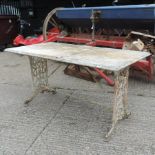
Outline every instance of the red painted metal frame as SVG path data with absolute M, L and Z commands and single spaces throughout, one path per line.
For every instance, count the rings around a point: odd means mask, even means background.
M 154 64 L 152 58 L 152 56 L 150 56 L 145 59 L 147 60 L 142 60 L 138 62 L 134 63 L 136 64 L 131 65 L 132 68 L 136 70 L 139 70 L 146 74 L 149 80 L 153 80 L 154 68 Z
M 18 46 L 19 45 L 28 45 L 40 43 L 45 42 L 62 42 L 80 44 L 85 44 L 91 46 L 97 46 L 106 47 L 117 48 L 121 49 L 123 46 L 124 40 L 126 39 L 120 39 L 118 38 L 110 40 L 102 39 L 103 40 L 98 39 L 94 41 L 90 40 L 92 39 L 77 37 L 72 37 L 74 36 L 66 37 L 61 37 L 60 34 L 59 30 L 56 28 L 54 28 L 49 31 L 48 38 L 46 41 L 44 40 L 42 35 L 41 35 L 36 38 L 30 38 L 24 39 L 22 35 L 17 36 L 14 41 L 14 45 Z M 153 78 L 153 68 L 154 66 L 152 60 L 152 55 L 145 60 L 142 60 L 132 65 L 133 68 L 139 70 L 147 74 L 149 80 L 152 80 Z M 110 79 L 104 72 L 97 68 L 94 68 L 95 71 L 111 86 L 115 85 L 114 84 L 113 80 Z
M 66 37 L 58 37 L 60 36 L 56 37 L 56 40 L 60 42 L 76 43 L 77 44 L 84 44 L 92 46 L 100 46 L 107 47 L 118 48 L 122 48 L 123 44 L 123 41 L 111 40 L 97 40 L 93 41 L 90 39 L 82 38 Z
M 100 46 L 107 47 L 118 48 L 122 48 L 123 44 L 124 43 L 120 41 L 116 41 L 102 40 L 97 40 L 93 41 L 89 39 L 82 38 L 66 37 L 57 37 L 57 41 L 62 42 L 74 43 L 78 44 L 76 43 L 81 44 L 85 44 L 91 46 Z M 114 81 L 109 78 L 103 71 L 97 68 L 94 68 L 95 71 L 106 81 L 108 85 L 113 86 L 114 86 Z
M 56 40 L 62 42 L 74 43 L 90 45 L 91 46 L 101 46 L 105 47 L 120 48 L 120 50 L 123 46 L 124 41 L 123 39 L 118 41 L 116 40 L 98 40 L 92 41 L 89 39 L 82 38 L 66 37 L 60 37 L 58 35 Z M 149 56 L 149 57 L 145 59 L 147 60 L 142 60 L 132 65 L 133 68 L 139 70 L 143 72 L 147 75 L 149 80 L 152 80 L 153 78 L 153 71 L 154 65 L 152 60 L 152 56 Z M 107 74 L 103 73 L 104 72 L 98 69 L 95 69 L 98 74 L 107 81 L 108 84 L 112 86 L 114 84 L 112 80 L 107 76 L 105 75 Z
M 105 79 L 105 81 L 109 84 L 107 85 L 114 86 L 114 81 L 109 78 L 104 72 L 97 68 L 94 68 L 95 71 L 104 79 Z

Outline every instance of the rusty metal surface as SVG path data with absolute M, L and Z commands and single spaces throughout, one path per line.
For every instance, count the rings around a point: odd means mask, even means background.
M 94 47 L 81 45 L 77 45 L 60 43 L 43 43 L 41 44 L 33 45 L 6 49 L 5 51 L 10 52 L 26 55 L 33 56 L 35 56 L 56 61 L 68 63 L 81 65 L 83 66 L 96 67 L 107 70 L 114 71 L 118 71 L 142 59 L 150 55 L 148 52 L 142 52 L 136 51 L 124 50 L 108 48 Z
M 99 75 L 95 74 L 93 70 L 91 70 L 87 67 L 84 67 L 76 65 L 70 65 L 70 64 L 65 68 L 64 72 L 67 76 L 68 75 L 82 79 L 93 82 L 98 82 L 101 78 Z

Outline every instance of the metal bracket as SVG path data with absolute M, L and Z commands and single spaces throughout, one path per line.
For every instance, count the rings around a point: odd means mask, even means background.
M 99 22 L 100 16 L 101 15 L 101 11 L 95 10 L 96 11 L 92 10 L 92 14 L 90 18 L 92 22 L 92 28 L 91 26 L 92 32 L 92 41 L 95 41 L 95 33 L 96 27 L 96 23 Z

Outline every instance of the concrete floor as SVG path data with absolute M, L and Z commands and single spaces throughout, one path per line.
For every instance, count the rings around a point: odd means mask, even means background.
M 49 69 L 50 85 L 57 88 L 57 94 L 53 95 L 47 93 L 38 95 L 31 103 L 28 107 L 23 106 L 23 102 L 32 92 L 30 70 L 27 57 L 4 52 L 0 54 L 0 155 L 155 155 L 155 82 L 149 83 L 142 80 L 136 80 L 130 79 L 129 84 L 129 107 L 132 114 L 130 118 L 117 124 L 117 126 L 110 140 L 108 143 L 104 137 L 110 126 L 112 111 L 112 88 L 102 83 L 102 88 L 97 84 L 64 75 L 63 73 L 64 65 L 52 62 L 49 62 L 50 70 Z

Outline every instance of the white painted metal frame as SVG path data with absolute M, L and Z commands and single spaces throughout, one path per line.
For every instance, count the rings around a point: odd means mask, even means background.
M 107 134 L 106 133 L 106 138 L 108 138 L 112 133 L 118 121 L 128 117 L 130 113 L 128 111 L 127 93 L 128 91 L 128 81 L 129 71 L 128 67 L 120 71 L 115 71 L 114 73 L 115 77 L 114 79 L 115 83 L 114 90 L 113 112 L 112 120 L 112 124 L 111 128 Z M 48 81 L 48 74 L 47 59 L 37 57 L 33 57 L 29 56 L 30 65 L 31 69 L 31 73 L 33 82 L 33 86 L 34 90 L 33 95 L 28 98 L 24 103 L 27 105 L 28 104 L 40 93 L 45 91 L 55 93 L 57 92 L 53 89 L 50 89 Z
M 56 90 L 54 89 L 50 89 L 48 81 L 48 74 L 47 59 L 42 58 L 38 57 L 35 57 L 29 56 L 29 60 L 31 69 L 31 73 L 33 84 L 33 92 L 32 96 L 31 96 L 23 103 L 27 105 L 28 104 L 40 93 L 47 92 L 52 92 L 54 95 L 56 92 Z

